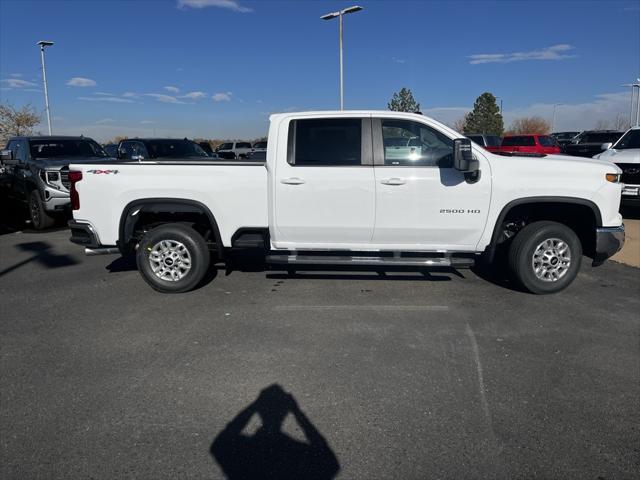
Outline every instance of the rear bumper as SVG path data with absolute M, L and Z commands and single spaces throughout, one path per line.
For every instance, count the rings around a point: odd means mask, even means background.
M 596 230 L 596 243 L 595 254 L 593 260 L 593 266 L 601 265 L 606 260 L 622 249 L 625 238 L 624 224 L 618 227 L 598 227 Z
M 102 247 L 97 234 L 94 228 L 90 224 L 73 220 L 67 222 L 71 232 L 70 242 L 92 249 Z

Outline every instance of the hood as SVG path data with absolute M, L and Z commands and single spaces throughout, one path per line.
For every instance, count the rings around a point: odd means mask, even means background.
M 596 157 L 601 160 L 605 160 L 616 163 L 636 163 L 640 164 L 640 149 L 624 149 L 618 150 L 614 149 L 610 149 L 603 152 Z
M 54 158 L 40 158 L 36 159 L 36 162 L 41 165 L 42 168 L 46 168 L 59 169 L 69 165 L 69 164 L 88 163 L 107 163 L 115 161 L 113 157 L 73 157 L 63 158 L 58 157 Z

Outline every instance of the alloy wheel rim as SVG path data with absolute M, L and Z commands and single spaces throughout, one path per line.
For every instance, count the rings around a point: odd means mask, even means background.
M 564 240 L 557 238 L 547 238 L 537 246 L 532 256 L 532 267 L 536 278 L 545 282 L 556 282 L 566 275 L 571 265 L 571 251 L 568 245 Z
M 159 278 L 166 281 L 176 282 L 184 278 L 189 272 L 192 265 L 190 252 L 184 244 L 175 240 L 161 240 L 153 246 L 150 250 L 148 258 L 149 264 L 154 274 Z

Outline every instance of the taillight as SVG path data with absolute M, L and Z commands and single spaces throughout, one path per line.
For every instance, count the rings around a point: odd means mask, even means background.
M 70 182 L 70 198 L 71 202 L 72 210 L 80 210 L 80 204 L 79 195 L 76 189 L 76 183 L 82 180 L 82 172 L 78 171 L 69 171 L 68 177 Z

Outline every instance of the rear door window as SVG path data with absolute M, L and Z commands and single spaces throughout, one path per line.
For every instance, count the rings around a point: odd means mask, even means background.
M 317 119 L 299 120 L 291 122 L 288 136 L 295 141 L 290 142 L 289 163 L 298 166 L 359 166 L 362 162 L 362 118 L 332 118 L 330 119 Z

